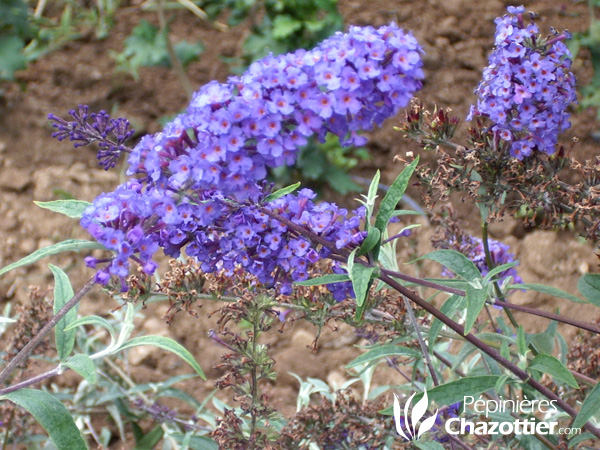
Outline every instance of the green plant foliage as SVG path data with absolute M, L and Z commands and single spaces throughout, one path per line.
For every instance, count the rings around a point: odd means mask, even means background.
M 162 66 L 166 67 L 170 66 L 170 58 L 167 46 L 167 38 L 168 30 L 160 30 L 160 28 L 151 24 L 145 20 L 141 20 L 139 24 L 133 29 L 131 34 L 125 41 L 125 47 L 123 51 L 119 53 L 111 53 L 117 64 L 117 70 L 128 72 L 137 80 L 139 79 L 139 68 L 143 67 Z M 187 41 L 180 41 L 174 45 L 174 51 L 184 66 L 197 59 L 200 54 L 204 51 L 204 47 L 201 42 L 191 43 Z
M 28 63 L 37 59 L 47 53 L 55 50 L 67 42 L 79 39 L 87 30 L 94 29 L 96 38 L 101 39 L 106 37 L 113 22 L 114 15 L 119 5 L 119 0 L 101 0 L 85 3 L 72 0 L 58 0 L 53 3 L 53 10 L 61 12 L 54 17 L 47 17 L 43 15 L 34 15 L 33 11 L 24 0 L 2 0 L 0 4 L 0 80 L 13 80 L 15 71 L 25 69 Z
M 594 8 L 600 6 L 597 1 L 592 0 L 588 0 L 589 8 L 591 13 L 590 24 L 587 30 L 582 32 L 573 33 L 573 38 L 566 43 L 575 58 L 583 47 L 588 50 L 590 55 L 594 74 L 589 83 L 580 87 L 581 98 L 579 99 L 581 108 L 587 108 L 589 107 L 596 108 L 598 121 L 600 118 L 600 21 L 595 19 Z
M 1 396 L 0 400 L 8 400 L 18 405 L 28 411 L 48 433 L 52 441 L 58 450 L 87 450 L 87 446 L 80 433 L 70 413 L 64 405 L 53 396 L 44 391 L 31 389 L 21 389 L 17 391 Z
M 327 135 L 325 143 L 321 144 L 310 138 L 308 145 L 301 149 L 296 164 L 292 167 L 278 167 L 272 171 L 276 182 L 283 185 L 290 184 L 295 180 L 300 179 L 309 181 L 313 187 L 318 188 L 324 186 L 328 186 L 343 195 L 353 192 L 360 191 L 361 187 L 353 181 L 348 171 L 357 165 L 361 161 L 365 161 L 370 157 L 367 148 L 341 147 L 337 136 Z
M 28 13 L 26 3 L 21 0 L 8 0 L 0 2 L 0 80 L 3 79 L 13 80 L 15 70 L 25 69 L 27 60 L 22 51 L 27 40 L 32 36 L 33 32 L 28 23 Z
M 230 10 L 229 25 L 235 26 L 247 19 L 251 20 L 252 32 L 244 44 L 244 65 L 259 59 L 270 53 L 278 54 L 299 48 L 310 48 L 343 27 L 343 19 L 337 8 L 337 0 L 268 0 L 264 1 L 252 0 L 209 0 L 202 2 L 202 8 L 214 19 L 224 10 Z M 262 6 L 265 15 L 260 23 L 253 22 Z

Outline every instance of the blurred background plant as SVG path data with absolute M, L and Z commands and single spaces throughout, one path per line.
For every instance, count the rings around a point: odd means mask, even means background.
M 7 0 L 0 2 L 0 80 L 14 80 L 15 71 L 24 69 L 29 63 L 50 52 L 59 48 L 67 42 L 79 39 L 91 33 L 98 39 L 105 39 L 113 23 L 115 14 L 119 6 L 119 0 L 100 0 L 93 2 L 80 2 L 73 0 L 59 0 L 51 1 L 41 0 L 34 5 L 21 0 Z
M 586 108 L 591 107 L 596 109 L 597 113 L 597 117 L 600 121 L 600 21 L 597 17 L 597 8 L 600 7 L 600 0 L 587 0 L 589 11 L 589 26 L 586 31 L 573 33 L 573 38 L 566 43 L 575 59 L 582 50 L 587 50 L 590 56 L 590 60 L 593 70 L 593 75 L 589 83 L 580 87 L 580 108 Z

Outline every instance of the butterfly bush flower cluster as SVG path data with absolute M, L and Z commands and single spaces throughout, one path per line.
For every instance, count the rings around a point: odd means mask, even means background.
M 533 22 L 525 24 L 523 18 L 524 6 L 508 7 L 508 14 L 496 19 L 495 47 L 489 58 L 489 64 L 483 72 L 483 79 L 476 90 L 478 97 L 477 105 L 472 107 L 467 119 L 471 120 L 476 116 L 486 116 L 494 123 L 492 130 L 497 140 L 507 144 L 510 149 L 510 155 L 520 160 L 537 151 L 550 155 L 554 153 L 559 133 L 570 127 L 568 105 L 576 100 L 575 78 L 571 71 L 572 57 L 563 41 L 571 37 L 568 32 L 556 33 L 546 39 L 541 36 L 537 25 Z
M 343 145 L 362 144 L 365 140 L 356 131 L 372 129 L 407 105 L 414 92 L 421 87 L 422 70 L 421 49 L 414 37 L 392 24 L 377 29 L 370 27 L 352 27 L 347 34 L 337 33 L 311 51 L 301 50 L 281 56 L 269 56 L 251 65 L 244 75 L 229 78 L 225 83 L 211 82 L 195 93 L 188 109 L 167 125 L 161 133 L 145 136 L 130 153 L 128 174 L 132 179 L 111 193 L 100 195 L 84 213 L 81 223 L 97 240 L 116 253 L 109 265 L 98 272 L 97 281 L 105 283 L 114 275 L 123 281 L 129 270 L 129 260 L 135 260 L 149 275 L 157 268 L 151 257 L 161 247 L 168 256 L 177 257 L 183 252 L 201 262 L 203 271 L 230 270 L 240 265 L 263 282 L 276 284 L 281 293 L 289 292 L 292 281 L 307 279 L 308 266 L 329 255 L 332 247 L 322 246 L 317 252 L 306 238 L 265 212 L 276 214 L 328 241 L 338 249 L 357 247 L 365 237 L 358 227 L 365 211 L 361 207 L 352 216 L 332 203 L 314 204 L 315 194 L 305 188 L 296 195 L 289 194 L 274 201 L 263 202 L 270 189 L 265 181 L 268 168 L 293 164 L 302 145 L 313 135 L 323 140 L 328 132 L 337 135 Z M 89 257 L 88 265 L 95 266 L 102 261 Z

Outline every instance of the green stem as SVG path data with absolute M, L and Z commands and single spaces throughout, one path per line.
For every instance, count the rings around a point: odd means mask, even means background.
M 482 239 L 484 250 L 485 257 L 487 266 L 489 271 L 493 270 L 495 266 L 490 250 L 489 246 L 488 225 L 487 221 L 484 218 L 482 221 Z M 498 282 L 495 279 L 493 282 L 494 289 L 496 296 L 500 301 L 508 303 L 506 299 L 499 286 Z M 511 311 L 509 309 L 503 308 L 506 314 L 514 328 L 517 329 L 519 325 Z

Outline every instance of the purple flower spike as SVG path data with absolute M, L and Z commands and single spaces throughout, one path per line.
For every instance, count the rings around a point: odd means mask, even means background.
M 243 76 L 230 78 L 226 83 L 210 82 L 196 93 L 187 111 L 174 119 L 158 134 L 143 137 L 129 156 L 131 180 L 111 193 L 100 195 L 84 213 L 81 223 L 95 238 L 116 254 L 110 265 L 101 269 L 97 281 L 107 283 L 110 276 L 119 277 L 123 286 L 131 261 L 135 261 L 149 275 L 157 268 L 152 258 L 159 247 L 172 258 L 184 253 L 200 262 L 203 272 L 231 271 L 241 266 L 261 282 L 274 286 L 281 293 L 289 293 L 293 282 L 306 279 L 312 265 L 339 249 L 353 249 L 361 244 L 366 234 L 359 228 L 365 217 L 364 207 L 354 211 L 354 215 L 332 203 L 314 204 L 314 192 L 306 189 L 263 204 L 270 187 L 264 182 L 268 168 L 294 164 L 302 145 L 313 135 L 324 140 L 326 133 L 335 133 L 347 145 L 363 141 L 358 131 L 372 129 L 404 107 L 421 84 L 422 73 L 421 49 L 414 37 L 393 24 L 379 29 L 352 27 L 347 34 L 337 33 L 311 51 L 301 50 L 282 56 L 270 56 L 251 65 Z M 110 122 L 106 115 L 90 116 L 95 125 L 88 125 L 87 108 L 72 114 L 76 121 L 71 123 L 54 118 L 58 139 L 68 137 L 77 142 L 87 142 L 89 128 L 105 133 L 125 129 L 121 122 Z M 314 249 L 300 229 L 330 243 Z M 351 294 L 346 285 L 330 285 L 337 300 Z M 103 153 L 107 167 L 114 161 L 109 153 Z M 96 266 L 100 261 L 89 259 L 87 265 Z
M 550 155 L 554 153 L 559 134 L 570 127 L 568 106 L 576 100 L 575 78 L 571 71 L 572 57 L 563 41 L 569 38 L 569 33 L 556 34 L 547 39 L 542 38 L 536 23 L 524 24 L 522 18 L 525 8 L 521 7 L 508 7 L 509 14 L 496 19 L 495 47 L 489 59 L 489 64 L 483 72 L 483 79 L 475 91 L 478 96 L 477 106 L 472 106 L 467 121 L 477 116 L 487 117 L 494 123 L 492 130 L 498 139 L 509 144 L 511 156 L 521 160 L 537 151 Z

